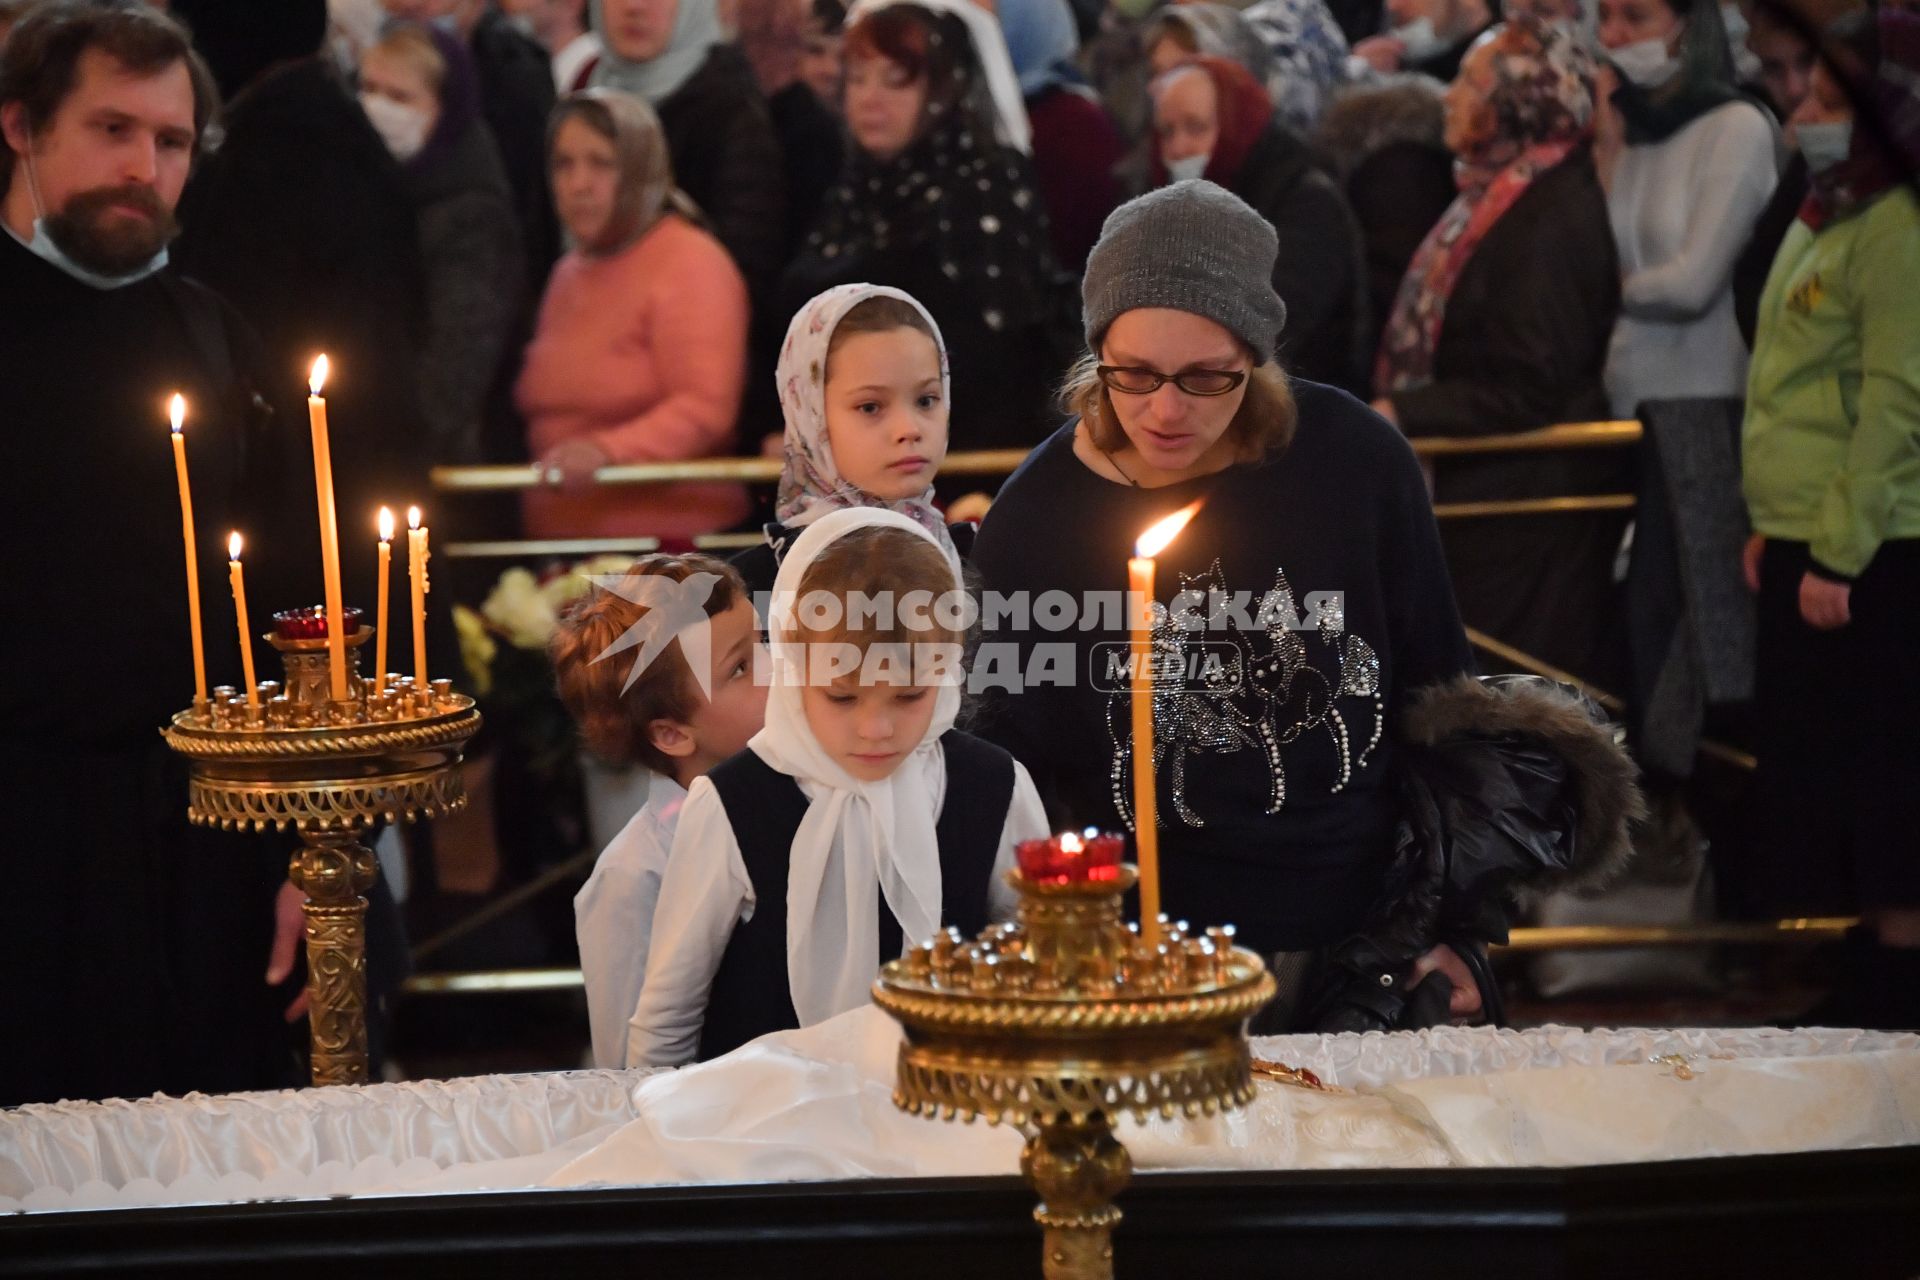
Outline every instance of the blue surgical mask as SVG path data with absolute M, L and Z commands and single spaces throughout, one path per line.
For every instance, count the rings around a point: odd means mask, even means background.
M 56 242 L 47 229 L 45 216 L 36 216 L 32 225 L 33 233 L 30 241 L 19 241 L 31 252 L 75 279 L 98 290 L 112 290 L 138 282 L 160 271 L 169 263 L 169 250 L 164 246 L 146 262 L 123 274 L 107 275 L 81 264 Z M 30 190 L 37 214 L 41 205 L 30 152 L 25 164 Z
M 429 21 L 430 25 L 446 33 L 457 37 L 461 35 L 459 20 L 455 15 L 450 13 L 432 17 Z
M 1795 144 L 1805 159 L 1810 173 L 1818 174 L 1832 168 L 1847 159 L 1851 151 L 1852 121 L 1797 124 L 1794 128 Z

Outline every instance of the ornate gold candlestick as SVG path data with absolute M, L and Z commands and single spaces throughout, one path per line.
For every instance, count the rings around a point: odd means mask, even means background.
M 1175 924 L 1153 952 L 1121 921 L 1121 897 L 1136 879 L 1133 867 L 1120 866 L 1107 879 L 1037 880 L 1015 871 L 1008 878 L 1022 896 L 1017 923 L 993 927 L 971 942 L 953 930 L 882 968 L 874 1000 L 905 1027 L 893 1101 L 912 1114 L 1013 1124 L 1028 1136 L 1021 1170 L 1043 1199 L 1034 1214 L 1044 1231 L 1043 1274 L 1051 1280 L 1111 1280 L 1111 1231 L 1122 1216 L 1112 1200 L 1130 1179 L 1131 1159 L 1112 1133 L 1116 1116 L 1202 1115 L 1243 1105 L 1254 1097 L 1245 1024 L 1274 995 L 1274 982 L 1257 956 L 1232 946 L 1232 929 L 1211 929 L 1197 938 Z
M 363 1084 L 367 1079 L 365 948 L 366 892 L 377 878 L 377 861 L 360 837 L 381 821 L 410 821 L 454 812 L 466 804 L 459 768 L 463 749 L 482 721 L 471 700 L 441 681 L 419 691 L 404 677 L 389 676 L 382 696 L 358 672 L 358 652 L 373 633 L 364 627 L 349 639 L 349 698 L 336 703 L 328 695 L 326 640 L 266 637 L 283 655 L 286 683 L 262 682 L 256 709 L 232 689 L 217 689 L 207 705 L 178 713 L 163 734 L 169 746 L 187 758 L 191 771 L 189 816 L 198 825 L 257 830 L 294 828 L 303 844 L 290 858 L 289 878 L 304 891 L 313 1084 Z

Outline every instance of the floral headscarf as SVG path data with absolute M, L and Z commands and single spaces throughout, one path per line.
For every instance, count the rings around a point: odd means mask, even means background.
M 1317 123 L 1333 93 L 1347 78 L 1348 42 L 1324 0 L 1262 0 L 1242 10 L 1242 16 L 1269 50 L 1274 62 L 1266 84 L 1278 112 L 1295 130 L 1310 131 Z
M 1873 198 L 1920 171 L 1920 14 L 1883 9 L 1870 24 L 1864 16 L 1854 21 L 1861 29 L 1856 40 L 1839 33 L 1830 58 L 1854 103 L 1856 116 L 1850 152 L 1844 161 L 1810 177 L 1810 192 L 1799 216 L 1815 230 L 1869 203 Z
M 933 504 L 933 487 L 913 498 L 889 503 L 857 488 L 843 478 L 834 459 L 827 430 L 825 393 L 829 349 L 835 329 L 854 307 L 872 298 L 885 297 L 902 301 L 917 310 L 935 336 L 940 368 L 942 400 L 950 406 L 950 378 L 947 352 L 936 322 L 916 299 L 897 289 L 867 284 L 851 284 L 830 289 L 810 300 L 792 320 L 779 356 L 776 377 L 785 422 L 784 461 L 776 497 L 776 517 L 787 526 L 804 526 L 831 512 L 858 507 L 886 507 L 907 516 L 946 546 L 952 545 L 943 517 Z
M 1457 197 L 1419 247 L 1403 280 L 1383 336 L 1375 374 L 1376 393 L 1384 395 L 1429 383 L 1449 296 L 1481 241 L 1539 175 L 1560 164 L 1591 133 L 1596 62 L 1566 31 L 1523 16 L 1491 31 L 1480 42 L 1492 45 L 1495 82 L 1488 99 L 1496 122 L 1489 138 L 1456 160 Z

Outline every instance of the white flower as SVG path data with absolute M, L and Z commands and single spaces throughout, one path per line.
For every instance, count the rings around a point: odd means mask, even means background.
M 524 568 L 515 567 L 506 571 L 482 605 L 482 615 L 518 649 L 544 650 L 555 631 L 558 617 L 556 610 L 531 572 Z

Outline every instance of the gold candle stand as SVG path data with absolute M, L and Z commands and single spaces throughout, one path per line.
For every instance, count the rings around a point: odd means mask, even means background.
M 464 808 L 461 753 L 482 722 L 473 702 L 442 681 L 418 691 L 409 679 L 389 675 L 383 695 L 358 674 L 358 653 L 373 631 L 363 627 L 348 640 L 349 698 L 337 703 L 329 697 L 326 640 L 265 637 L 282 653 L 286 683 L 261 682 L 258 708 L 230 688 L 217 689 L 208 702 L 176 714 L 162 736 L 190 765 L 189 818 L 198 825 L 234 830 L 294 829 L 302 844 L 290 859 L 289 878 L 304 891 L 312 1081 L 316 1085 L 365 1083 L 368 1078 L 365 955 L 366 893 L 377 879 L 377 860 L 361 838 L 378 823 L 436 817 Z
M 1173 924 L 1153 952 L 1121 919 L 1121 897 L 1137 879 L 1133 867 L 1121 866 L 1112 880 L 1057 883 L 1008 874 L 1021 899 L 1017 923 L 994 926 L 972 942 L 952 930 L 884 967 L 874 989 L 874 1001 L 904 1026 L 893 1101 L 913 1115 L 1012 1124 L 1027 1136 L 1021 1170 L 1042 1199 L 1033 1216 L 1043 1229 L 1043 1275 L 1050 1280 L 1111 1280 L 1111 1233 L 1122 1213 L 1112 1202 L 1131 1177 L 1131 1158 L 1112 1132 L 1117 1116 L 1204 1116 L 1246 1104 L 1254 1095 L 1245 1023 L 1275 992 L 1261 958 L 1233 946 L 1231 928 L 1210 929 L 1198 937 Z

